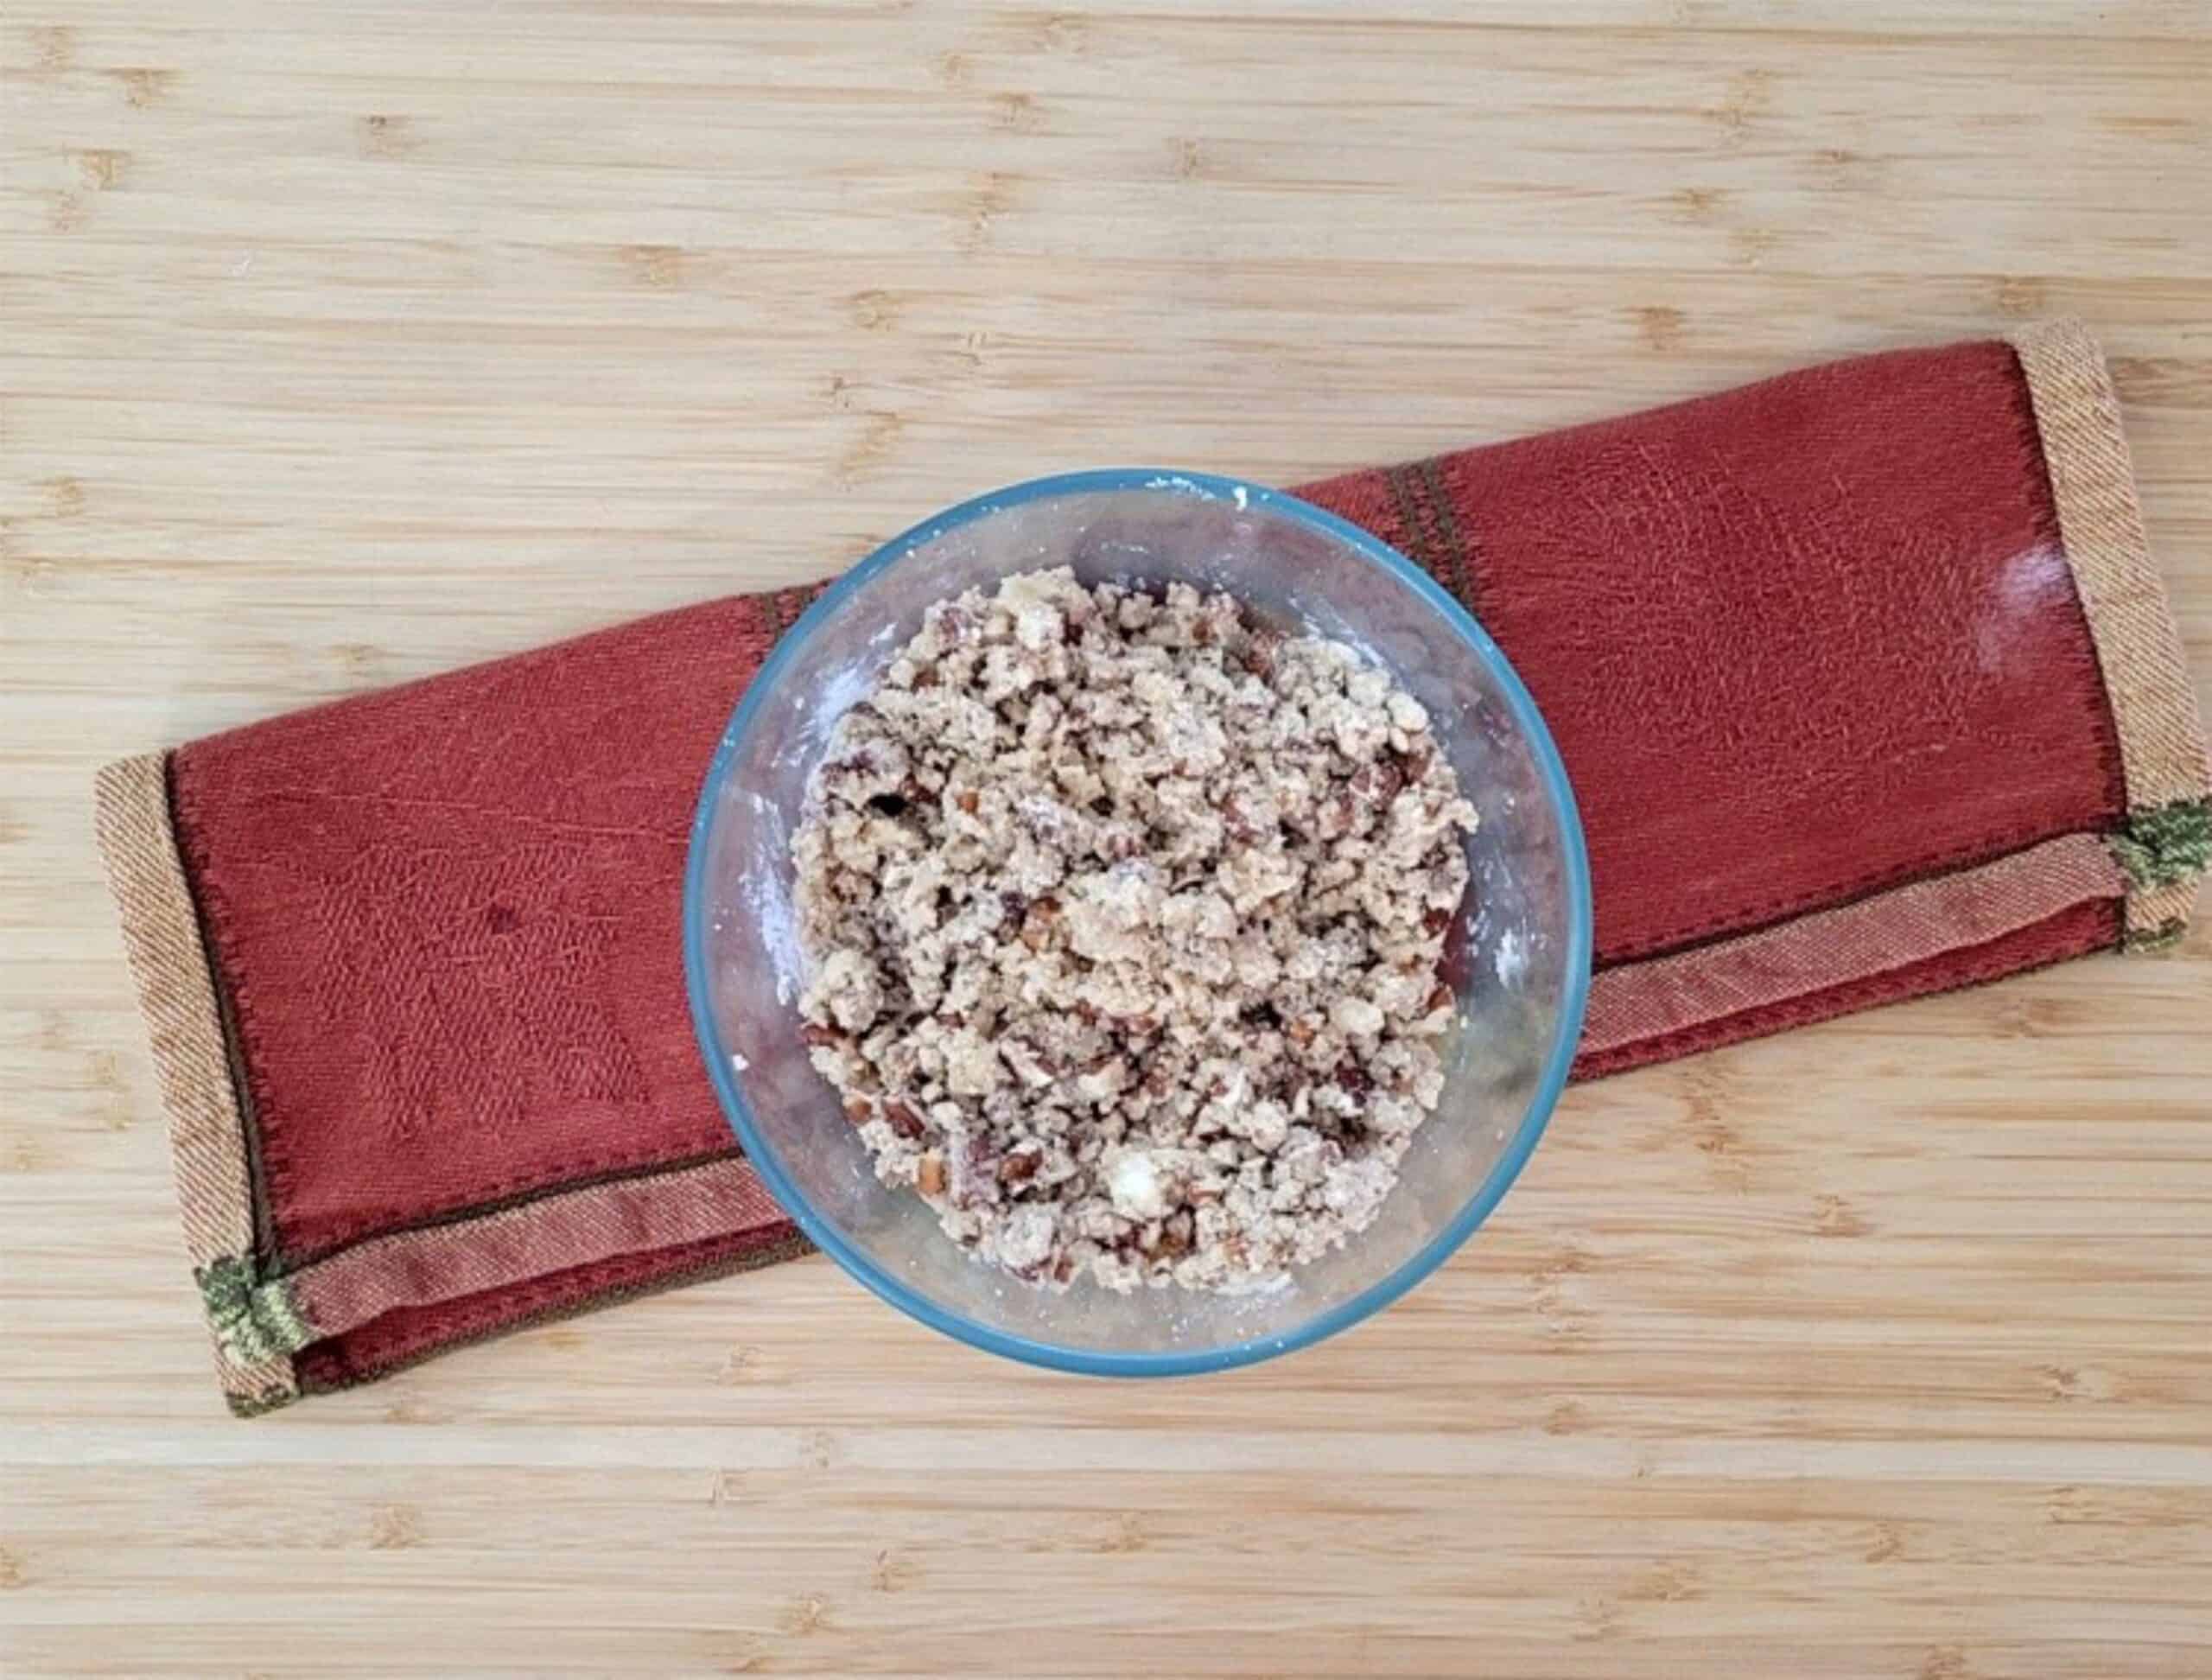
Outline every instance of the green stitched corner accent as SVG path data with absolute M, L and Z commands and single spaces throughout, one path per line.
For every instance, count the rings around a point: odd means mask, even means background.
M 271 1390 L 251 1395 L 245 1395 L 226 1392 L 225 1397 L 232 1415 L 243 1419 L 250 1419 L 282 1408 L 291 1403 L 300 1397 L 296 1392 Z
M 2130 814 L 2121 830 L 2107 837 L 2111 849 L 2137 888 L 2146 889 L 2175 885 L 2205 872 L 2212 863 L 2212 799 L 2182 800 Z
M 218 1342 L 238 1361 L 251 1365 L 299 1351 L 315 1339 L 315 1333 L 295 1300 L 289 1282 L 282 1278 L 257 1282 L 251 1264 L 242 1258 L 223 1257 L 194 1270 L 206 1311 Z
M 2183 918 L 2170 918 L 2155 928 L 2129 932 L 2122 939 L 2122 949 L 2128 953 L 2153 952 L 2171 949 L 2181 942 L 2189 924 Z

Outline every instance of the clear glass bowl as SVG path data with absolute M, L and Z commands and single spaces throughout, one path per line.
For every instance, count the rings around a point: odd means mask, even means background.
M 1032 480 L 957 506 L 891 541 L 830 588 L 783 638 L 749 687 L 709 768 L 691 839 L 685 887 L 685 964 L 693 1015 L 711 1079 L 747 1155 L 807 1235 L 864 1284 L 925 1323 L 982 1348 L 1051 1367 L 1103 1374 L 1165 1375 L 1228 1368 L 1308 1345 L 1381 1308 L 1440 1265 L 1493 1209 L 1533 1150 L 1567 1077 L 1588 989 L 1592 915 L 1584 845 L 1568 782 L 1543 721 L 1504 657 L 1463 608 L 1410 562 L 1357 527 L 1285 493 L 1200 474 L 1109 469 Z M 1230 591 L 1263 620 L 1344 640 L 1389 668 L 1424 706 L 1482 822 L 1468 846 L 1473 883 L 1446 946 L 1446 977 L 1460 994 L 1462 1022 L 1444 1047 L 1447 1081 L 1439 1109 L 1416 1133 L 1397 1185 L 1369 1230 L 1269 1290 L 1211 1295 L 1171 1288 L 1119 1295 L 1084 1282 L 1061 1295 L 1024 1283 L 956 1248 L 918 1197 L 878 1182 L 865 1148 L 800 1045 L 791 845 L 808 780 L 839 716 L 868 691 L 932 601 L 1015 572 L 1064 563 L 1085 581 L 1184 582 Z

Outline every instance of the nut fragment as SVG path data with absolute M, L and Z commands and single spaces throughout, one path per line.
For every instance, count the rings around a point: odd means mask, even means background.
M 1055 898 L 1046 894 L 1028 906 L 1019 935 L 1025 945 L 1033 951 L 1041 951 L 1052 941 L 1053 924 L 1059 917 L 1059 905 Z
M 945 1163 L 942 1155 L 931 1151 L 921 1157 L 917 1168 L 916 1186 L 925 1196 L 933 1196 L 943 1194 L 946 1185 Z
M 1278 652 L 1285 640 L 1281 633 L 1269 628 L 1259 628 L 1250 633 L 1243 654 L 1243 660 L 1246 669 L 1264 682 L 1271 682 L 1274 674 Z

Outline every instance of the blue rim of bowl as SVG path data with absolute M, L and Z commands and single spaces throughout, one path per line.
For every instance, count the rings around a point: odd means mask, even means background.
M 1192 1375 L 1250 1365 L 1312 1346 L 1367 1318 L 1402 1296 L 1441 1265 L 1486 1219 L 1519 1175 L 1540 1140 L 1567 1080 L 1580 1034 L 1591 979 L 1592 904 L 1585 841 L 1571 785 L 1548 728 L 1517 672 L 1468 611 L 1418 565 L 1364 530 L 1287 492 L 1232 478 L 1176 469 L 1101 468 L 1057 474 L 1021 482 L 963 501 L 887 541 L 831 585 L 786 631 L 751 681 L 709 766 L 691 831 L 683 890 L 684 963 L 691 1014 L 709 1079 L 746 1156 L 805 1236 L 879 1297 L 928 1327 L 980 1349 L 1034 1365 L 1077 1373 L 1126 1377 Z M 709 1003 L 704 936 L 705 841 L 736 747 L 807 636 L 872 577 L 948 531 L 1015 506 L 1079 493 L 1134 489 L 1164 491 L 1284 515 L 1338 539 L 1394 575 L 1440 614 L 1492 670 L 1539 766 L 1548 792 L 1560 816 L 1569 909 L 1567 980 L 1554 1035 L 1536 1092 L 1513 1138 L 1469 1203 L 1421 1250 L 1386 1277 L 1292 1332 L 1192 1352 L 1112 1352 L 1068 1347 L 997 1331 L 938 1306 L 891 1276 L 814 1212 L 755 1126 L 750 1107 L 736 1085 Z

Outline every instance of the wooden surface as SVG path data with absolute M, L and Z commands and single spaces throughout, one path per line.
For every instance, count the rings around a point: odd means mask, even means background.
M 2079 312 L 2107 337 L 2196 671 L 2212 669 L 2212 20 L 2198 1 L 1618 0 L 1179 7 L 626 0 L 14 0 L 6 10 L 0 309 L 0 1672 L 269 1675 L 687 1672 L 2014 1677 L 2207 1675 L 2212 1658 L 2212 937 L 2164 964 L 2101 960 L 1572 1091 L 1520 1187 L 1441 1276 L 1367 1327 L 1284 1363 L 1202 1382 L 1131 1388 L 1020 1371 L 929 1336 L 814 1260 L 539 1330 L 251 1424 L 221 1412 L 178 1241 L 150 1072 L 92 853 L 86 791 L 99 760 L 714 592 L 823 574 L 913 518 L 982 487 L 1056 468 L 1135 460 L 1205 465 L 1277 480 L 1604 414 L 1837 354 Z

